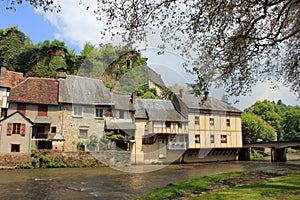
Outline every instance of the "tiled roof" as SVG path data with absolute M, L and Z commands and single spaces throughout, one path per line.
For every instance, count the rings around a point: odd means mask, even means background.
M 136 113 L 135 117 L 138 118 L 145 118 L 149 117 L 150 120 L 155 121 L 178 121 L 176 122 L 183 121 L 187 121 L 185 118 L 176 111 L 171 101 L 167 100 L 149 99 L 137 99 L 136 106 Z
M 42 104 L 53 105 L 57 105 L 58 103 L 58 83 L 55 79 L 45 78 L 39 78 L 29 77 L 16 86 L 14 87 L 10 90 L 10 94 L 8 98 L 8 100 L 14 102 L 27 103 Z
M 64 103 L 82 104 L 91 105 L 109 105 L 113 104 L 110 93 L 109 89 L 105 87 L 105 86 L 101 80 L 85 77 L 76 76 L 72 76 L 68 75 L 65 79 L 59 79 L 59 102 Z
M 23 79 L 24 81 L 23 74 L 24 73 L 10 71 L 6 70 L 5 85 L 6 87 L 11 88 L 15 86 L 21 82 Z
M 177 97 L 183 101 L 189 109 L 197 109 L 204 110 L 217 111 L 234 112 L 241 113 L 242 111 L 234 107 L 223 102 L 212 97 L 208 97 L 208 99 L 209 100 L 201 102 L 202 98 L 200 97 L 196 97 L 195 95 L 191 94 L 184 94 L 183 98 L 180 98 L 178 94 Z

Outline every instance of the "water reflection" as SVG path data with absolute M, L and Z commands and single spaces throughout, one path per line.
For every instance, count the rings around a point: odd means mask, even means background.
M 69 169 L 49 169 L 27 170 L 4 170 L 0 171 L 0 199 L 34 199 L 124 199 L 131 199 L 155 188 L 177 182 L 182 181 L 201 176 L 206 176 L 234 171 L 251 170 L 277 170 L 293 166 L 291 162 L 285 163 L 272 163 L 268 161 L 259 161 L 257 162 L 237 162 L 209 163 L 182 165 L 174 165 L 166 166 L 160 170 L 141 174 L 120 172 L 107 167 L 93 168 Z M 146 166 L 135 166 L 141 168 Z

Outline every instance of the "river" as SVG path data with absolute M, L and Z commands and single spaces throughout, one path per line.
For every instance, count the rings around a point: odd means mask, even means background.
M 63 200 L 74 199 L 131 199 L 155 188 L 177 182 L 182 181 L 201 176 L 206 176 L 229 172 L 247 170 L 277 170 L 287 168 L 294 166 L 300 166 L 300 162 L 299 157 L 291 156 L 287 156 L 290 160 L 285 163 L 272 163 L 268 160 L 259 161 L 241 162 L 199 163 L 200 164 L 177 165 L 160 166 L 161 169 L 154 171 L 143 173 L 132 173 L 124 172 L 107 167 L 89 168 L 75 168 L 45 169 L 23 170 L 0 170 L 0 199 L 40 199 L 38 200 L 47 199 Z M 142 168 L 148 168 L 152 166 L 134 166 L 133 170 L 141 171 Z

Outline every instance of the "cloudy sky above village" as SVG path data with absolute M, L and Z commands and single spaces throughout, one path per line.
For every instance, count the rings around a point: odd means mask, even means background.
M 95 18 L 98 16 L 92 11 L 96 6 L 96 1 L 88 0 L 63 0 L 57 1 L 62 7 L 61 12 L 48 12 L 46 13 L 41 10 L 37 10 L 25 3 L 17 7 L 17 11 L 6 10 L 6 1 L 0 1 L 0 29 L 5 29 L 12 26 L 16 26 L 30 38 L 34 44 L 46 40 L 52 40 L 57 39 L 65 42 L 69 49 L 74 49 L 79 55 L 86 41 L 95 44 L 108 43 L 118 44 L 118 42 L 109 39 L 101 40 L 100 30 L 103 24 Z M 157 44 L 159 44 L 159 37 L 153 35 L 148 42 L 147 51 L 142 44 L 138 44 L 142 54 L 148 58 L 148 65 L 153 68 L 156 72 L 160 73 L 167 85 L 171 85 L 177 83 L 183 86 L 185 82 L 192 82 L 194 77 L 186 73 L 182 66 L 184 59 L 171 50 L 162 55 L 157 55 Z M 239 103 L 232 104 L 242 110 L 251 105 L 256 101 L 266 99 L 277 102 L 280 98 L 285 104 L 294 105 L 299 105 L 300 103 L 295 95 L 280 83 L 275 83 L 279 86 L 275 89 L 270 89 L 274 84 L 269 81 L 265 83 L 258 83 L 253 89 L 253 93 L 237 98 L 229 98 L 232 103 L 239 99 Z M 217 90 L 212 90 L 211 95 L 220 99 L 224 93 L 221 88 Z M 89 6 L 88 11 L 85 7 Z

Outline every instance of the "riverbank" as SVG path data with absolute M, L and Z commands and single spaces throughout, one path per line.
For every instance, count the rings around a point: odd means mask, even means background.
M 300 166 L 296 166 L 290 169 L 274 171 L 252 171 L 234 172 L 210 176 L 201 177 L 178 183 L 168 185 L 164 187 L 158 188 L 135 199 L 137 200 L 170 199 L 190 200 L 197 199 L 235 199 L 233 198 L 243 199 L 300 199 L 300 186 L 298 181 L 300 178 Z
M 0 169 L 26 169 L 49 168 L 72 168 L 93 167 L 104 166 L 99 160 L 93 157 L 90 153 L 86 152 L 79 152 L 69 153 L 61 152 L 46 150 L 33 150 L 30 155 L 26 154 L 0 154 Z

